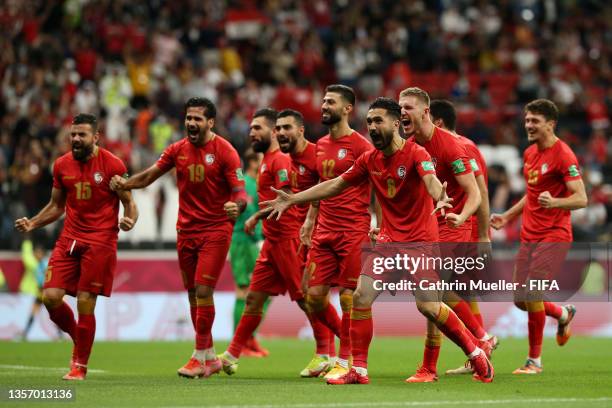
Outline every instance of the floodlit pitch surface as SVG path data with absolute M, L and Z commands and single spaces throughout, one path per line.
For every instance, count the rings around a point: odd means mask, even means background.
M 320 378 L 300 379 L 299 373 L 313 355 L 313 342 L 289 339 L 263 340 L 262 344 L 270 350 L 271 356 L 262 359 L 242 358 L 237 374 L 230 377 L 222 373 L 207 379 L 191 380 L 177 377 L 176 371 L 190 356 L 192 343 L 147 342 L 143 343 L 115 342 L 101 342 L 94 345 L 88 377 L 84 383 L 64 382 L 60 378 L 66 372 L 71 349 L 67 342 L 43 343 L 27 343 L 9 342 L 0 343 L 0 388 L 54 388 L 69 386 L 76 388 L 76 402 L 67 402 L 61 406 L 150 407 L 289 407 L 298 408 L 321 407 L 406 407 L 465 406 L 524 407 L 528 406 L 555 407 L 587 406 L 593 408 L 612 406 L 612 339 L 572 338 L 566 346 L 558 347 L 553 339 L 544 339 L 544 373 L 532 376 L 517 376 L 510 373 L 524 362 L 527 350 L 527 339 L 503 339 L 493 358 L 497 377 L 491 385 L 474 382 L 470 376 L 444 376 L 443 371 L 461 365 L 464 361 L 462 354 L 449 340 L 444 340 L 439 364 L 440 380 L 432 384 L 405 384 L 404 379 L 413 373 L 421 359 L 423 338 L 374 338 L 370 352 L 370 385 L 328 386 Z M 33 403 L 29 402 L 10 406 L 46 405 L 50 402 Z M 219 343 L 216 350 L 222 351 L 226 343 Z M 1 401 L 0 406 L 8 406 L 6 401 Z

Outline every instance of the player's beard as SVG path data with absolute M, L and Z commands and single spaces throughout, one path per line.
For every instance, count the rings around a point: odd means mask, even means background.
M 327 126 L 331 126 L 341 121 L 342 119 L 341 115 L 337 112 L 335 112 L 331 110 L 327 110 L 327 111 L 322 112 L 321 121 L 322 124 Z M 323 115 L 328 114 L 327 118 Z
M 252 141 L 252 147 L 255 152 L 260 153 L 265 153 L 269 148 L 271 143 L 271 139 L 263 139 L 259 141 Z
M 375 130 L 371 130 L 369 134 L 372 140 L 374 147 L 378 150 L 383 150 L 387 148 L 391 143 L 393 139 L 393 135 L 394 135 L 393 131 L 388 131 L 383 130 L 379 131 Z
M 86 161 L 89 156 L 93 153 L 94 146 L 93 144 L 87 145 L 82 142 L 78 144 L 73 143 L 71 147 L 73 158 L 78 161 Z
M 288 137 L 285 137 L 286 141 L 281 142 L 282 139 L 283 141 L 283 138 L 279 138 L 277 135 L 277 138 L 279 142 L 279 146 L 280 150 L 284 153 L 290 153 L 294 151 L 296 143 L 296 140 L 292 138 Z

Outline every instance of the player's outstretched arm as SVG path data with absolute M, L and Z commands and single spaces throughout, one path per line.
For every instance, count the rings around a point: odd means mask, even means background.
M 277 221 L 285 210 L 294 205 L 323 200 L 329 198 L 339 195 L 343 191 L 351 185 L 340 176 L 316 185 L 306 190 L 293 194 L 272 188 L 277 194 L 276 200 L 264 201 L 259 204 L 263 207 L 271 207 L 272 209 L 267 218 L 272 218 L 275 214 Z
M 46 225 L 55 221 L 63 215 L 65 210 L 66 196 L 65 191 L 53 187 L 50 201 L 38 214 L 31 219 L 24 217 L 15 221 L 15 228 L 19 231 L 25 233 Z
M 586 207 L 588 203 L 587 197 L 582 179 L 575 180 L 571 180 L 566 182 L 567 189 L 572 193 L 569 197 L 558 198 L 554 197 L 547 191 L 541 193 L 538 198 L 538 201 L 541 207 L 546 208 L 559 208 L 565 210 L 574 210 Z
M 447 223 L 451 226 L 456 228 L 460 226 L 471 216 L 477 211 L 481 203 L 481 196 L 473 173 L 467 173 L 469 174 L 455 175 L 456 180 L 460 186 L 465 192 L 468 197 L 460 214 L 450 213 L 446 215 Z
M 300 240 L 302 244 L 308 247 L 311 246 L 312 236 L 313 230 L 318 216 L 319 208 L 319 201 L 311 203 L 311 204 L 304 222 L 300 230 Z
M 139 215 L 137 206 L 130 190 L 126 191 L 117 191 L 120 200 L 124 208 L 123 217 L 120 218 L 119 223 L 119 227 L 124 231 L 128 231 L 132 229 L 136 223 Z
M 442 184 L 435 174 L 425 174 L 422 179 L 430 196 L 436 201 L 436 206 L 432 214 L 433 214 L 440 210 L 442 215 L 445 216 L 445 209 L 454 207 L 450 203 L 453 199 L 448 197 L 446 193 L 446 187 L 447 183 Z
M 491 214 L 490 224 L 494 229 L 499 230 L 505 227 L 506 224 L 515 218 L 522 213 L 524 207 L 526 202 L 526 195 L 524 195 L 515 205 L 502 214 Z
M 110 186 L 111 190 L 116 191 L 138 189 L 144 188 L 151 184 L 165 173 L 165 171 L 161 170 L 155 163 L 147 169 L 130 177 L 129 179 L 116 175 L 111 179 Z

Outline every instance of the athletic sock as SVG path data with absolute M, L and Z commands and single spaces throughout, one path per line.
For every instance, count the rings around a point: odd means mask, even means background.
M 344 294 L 340 296 L 340 301 L 342 308 L 342 315 L 341 328 L 340 339 L 339 358 L 345 360 L 349 360 L 351 355 L 351 350 L 350 327 L 351 321 L 350 312 L 352 308 L 352 294 Z
M 95 337 L 96 323 L 95 314 L 79 314 L 79 319 L 75 331 L 76 343 L 77 364 L 85 366 L 87 365 L 90 356 L 93 343 Z
M 212 338 L 211 331 L 215 316 L 215 310 L 213 298 L 212 296 L 205 298 L 196 298 L 197 307 L 196 314 L 196 339 L 195 350 L 203 350 L 212 347 Z
M 232 340 L 227 350 L 235 359 L 239 358 L 242 350 L 248 340 L 253 334 L 262 320 L 262 311 L 258 311 L 254 313 L 250 313 L 245 310 L 245 312 L 241 318 Z
M 567 317 L 567 311 L 562 307 L 552 302 L 543 302 L 544 304 L 545 315 L 555 318 L 556 320 L 560 320 L 563 321 L 562 318 L 565 310 L 566 319 Z
M 350 316 L 351 320 L 350 327 L 351 351 L 353 358 L 352 367 L 359 368 L 367 369 L 368 350 L 373 336 L 373 324 L 371 308 L 357 308 L 353 307 Z M 363 375 L 367 375 L 367 370 L 366 371 Z
M 433 334 L 427 333 L 425 341 L 425 345 L 423 358 L 423 362 L 422 366 L 432 372 L 437 372 L 437 363 L 439 356 L 442 339 L 442 337 L 439 333 Z
M 452 341 L 460 347 L 461 347 L 465 354 L 468 355 L 474 351 L 477 347 L 466 332 L 469 332 L 462 322 L 457 316 L 449 307 L 442 303 L 437 316 L 434 322 L 437 327 Z
M 534 359 L 540 357 L 542 352 L 542 345 L 546 314 L 544 308 L 544 304 L 541 300 L 536 302 L 527 302 L 528 316 L 528 327 L 529 349 L 529 358 Z
M 63 331 L 67 333 L 75 343 L 76 341 L 75 333 L 77 324 L 75 319 L 73 311 L 67 303 L 62 301 L 62 302 L 57 308 L 47 309 L 51 320 Z
M 452 306 L 452 310 L 454 311 L 457 316 L 477 339 L 482 339 L 486 334 L 486 333 L 476 318 L 473 314 L 469 305 L 465 300 L 462 300 Z

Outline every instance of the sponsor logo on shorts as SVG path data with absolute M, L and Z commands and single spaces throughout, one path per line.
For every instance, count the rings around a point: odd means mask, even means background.
M 100 184 L 104 180 L 104 176 L 102 172 L 95 172 L 94 175 L 94 180 L 96 184 Z
M 338 153 L 337 158 L 341 160 L 345 158 L 347 154 L 347 150 L 343 148 L 342 148 L 338 150 Z
M 96 282 L 91 282 L 91 286 L 102 287 L 103 285 L 102 283 Z
M 70 175 L 66 176 L 63 176 L 62 179 L 67 180 L 71 179 L 75 179 L 75 176 L 71 176 Z
M 52 271 L 53 267 L 52 266 L 48 266 L 48 267 L 45 274 L 45 283 L 47 283 L 51 280 L 52 276 Z

